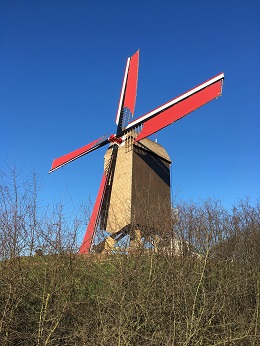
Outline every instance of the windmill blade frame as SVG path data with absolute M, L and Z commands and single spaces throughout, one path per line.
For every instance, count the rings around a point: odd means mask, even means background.
M 218 75 L 192 89 L 181 95 L 171 100 L 150 112 L 129 123 L 124 129 L 126 133 L 130 130 L 143 126 L 142 127 L 141 131 L 135 140 L 135 142 L 147 137 L 156 132 L 178 120 L 222 94 L 222 90 L 224 77 L 224 73 Z
M 133 56 L 128 58 L 126 64 L 125 72 L 119 101 L 118 109 L 116 117 L 117 131 L 117 135 L 122 132 L 123 123 L 128 120 L 123 118 L 132 118 L 134 114 L 136 100 L 137 90 L 138 79 L 139 61 L 139 49 Z
M 112 152 L 110 160 L 108 167 L 104 169 L 104 171 L 95 203 L 93 207 L 89 222 L 79 251 L 80 254 L 86 254 L 90 252 L 93 245 L 94 237 L 96 231 L 100 222 L 101 212 L 106 213 L 110 202 L 108 190 L 113 181 L 115 167 L 118 149 L 118 145 L 114 144 L 112 148 Z
M 49 173 L 50 173 L 73 161 L 80 157 L 85 155 L 109 143 L 110 141 L 107 134 L 98 139 L 82 147 L 62 156 L 58 158 L 54 159 L 50 170 Z
M 107 183 L 108 177 L 105 171 L 104 171 L 95 203 L 93 207 L 91 215 L 88 224 L 82 243 L 79 252 L 79 254 L 86 254 L 90 251 L 97 226 L 99 220 L 101 207 L 105 192 L 105 190 Z

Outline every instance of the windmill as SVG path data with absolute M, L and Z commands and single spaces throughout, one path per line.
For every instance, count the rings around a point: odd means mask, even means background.
M 100 186 L 86 232 L 79 252 L 86 255 L 93 248 L 101 252 L 116 245 L 125 235 L 129 235 L 131 247 L 135 247 L 141 244 L 143 240 L 152 239 L 154 247 L 162 229 L 170 230 L 171 226 L 170 181 L 170 167 L 171 161 L 165 149 L 157 143 L 147 138 L 151 135 L 176 121 L 217 97 L 221 95 L 224 77 L 223 73 L 218 75 L 138 118 L 133 121 L 137 89 L 139 61 L 139 49 L 133 56 L 127 59 L 123 81 L 116 118 L 116 134 L 106 135 L 72 152 L 53 160 L 50 173 L 78 158 L 106 145 L 109 144 L 105 157 L 105 166 Z M 108 232 L 109 236 L 96 245 L 93 241 L 95 233 L 98 227 Z

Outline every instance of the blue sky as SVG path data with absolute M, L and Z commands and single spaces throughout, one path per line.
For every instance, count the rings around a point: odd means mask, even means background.
M 104 147 L 48 175 L 53 158 L 58 157 L 86 144 L 106 133 L 115 133 L 115 119 L 126 59 L 140 48 L 139 82 L 135 115 L 140 116 L 221 72 L 225 72 L 224 95 L 156 134 L 158 142 L 166 148 L 172 160 L 172 195 L 184 200 L 215 197 L 220 199 L 229 206 L 248 195 L 253 202 L 260 196 L 260 154 L 259 118 L 260 100 L 259 94 L 260 70 L 260 1 L 245 1 L 126 1 L 122 0 L 104 1 L 97 0 L 51 1 L 2 1 L 0 3 L 0 31 L 1 35 L 0 60 L 0 164 L 3 168 L 6 161 L 26 171 L 35 170 L 42 182 L 41 199 L 48 203 L 59 200 L 77 203 L 95 199 L 102 173 Z

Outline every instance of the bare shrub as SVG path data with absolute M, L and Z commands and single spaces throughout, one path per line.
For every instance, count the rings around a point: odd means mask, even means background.
M 163 235 L 165 241 L 175 239 L 175 245 L 179 247 L 179 252 L 168 252 L 166 243 L 162 243 L 159 251 L 138 251 L 130 253 L 115 254 L 102 258 L 94 254 L 87 256 L 77 254 L 77 233 L 84 221 L 78 214 L 75 218 L 65 214 L 63 205 L 57 204 L 52 208 L 39 205 L 37 178 L 21 183 L 17 171 L 10 171 L 6 177 L 1 176 L 0 213 L 0 344 L 4 346 L 21 345 L 143 345 L 187 345 L 258 345 L 260 340 L 259 323 L 260 299 L 259 204 L 252 206 L 248 200 L 239 202 L 232 210 L 225 209 L 219 201 L 209 200 L 198 203 L 181 203 L 175 207 L 174 220 L 172 234 Z M 37 256 L 32 256 L 37 249 L 41 250 Z
M 80 228 L 86 221 L 86 217 L 83 207 L 79 206 L 78 211 L 78 215 L 67 215 L 64 211 L 64 207 L 61 203 L 57 203 L 51 206 L 42 205 L 39 200 L 40 183 L 35 173 L 31 173 L 25 177 L 14 167 L 8 167 L 6 170 L 0 173 L 0 259 L 8 259 L 23 256 L 32 256 L 35 252 L 35 250 L 40 248 L 44 254 L 50 254 L 67 253 L 68 251 L 77 252 L 77 234 Z

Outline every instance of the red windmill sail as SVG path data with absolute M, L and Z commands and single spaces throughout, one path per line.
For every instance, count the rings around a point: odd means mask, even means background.
M 217 97 L 221 95 L 224 76 L 224 74 L 222 73 L 215 77 L 205 82 L 185 93 L 148 113 L 130 123 L 126 126 L 126 130 L 128 129 L 135 128 L 143 124 L 142 130 L 137 137 L 135 141 L 138 141 L 158 131 L 183 117 Z
M 85 254 L 89 253 L 94 235 L 96 229 L 98 225 L 97 225 L 100 215 L 100 207 L 102 204 L 104 196 L 105 189 L 107 182 L 107 176 L 106 172 L 104 172 L 102 178 L 98 193 L 92 212 L 82 243 L 79 252 L 81 254 Z
M 124 116 L 129 116 L 133 117 L 135 108 L 137 89 L 138 78 L 139 58 L 139 49 L 132 57 L 127 59 L 124 77 L 123 79 L 123 83 L 120 95 L 119 104 L 117 113 L 116 118 L 116 123 L 118 126 L 117 133 L 120 133 L 122 130 L 123 120 Z
M 84 146 L 58 158 L 54 159 L 51 168 L 49 172 L 50 173 L 59 168 L 75 160 L 80 157 L 85 155 L 90 152 L 95 150 L 109 143 L 109 139 L 108 139 L 106 134 L 98 139 Z
M 125 71 L 116 118 L 117 129 L 115 134 L 108 136 L 106 135 L 70 153 L 60 157 L 54 160 L 50 172 L 55 170 L 80 157 L 109 143 L 112 145 L 112 159 L 109 169 L 104 172 L 98 194 L 86 232 L 79 253 L 87 253 L 90 251 L 96 229 L 98 225 L 102 207 L 107 190 L 108 180 L 113 181 L 113 174 L 117 156 L 117 150 L 119 145 L 124 145 L 124 136 L 131 130 L 135 130 L 141 126 L 141 131 L 136 137 L 135 142 L 139 141 L 162 129 L 185 116 L 200 107 L 221 95 L 223 86 L 224 74 L 222 73 L 216 76 L 166 103 L 161 106 L 130 122 L 124 123 L 132 117 L 134 113 L 137 89 L 139 61 L 139 49 L 133 56 L 127 59 Z
M 125 107 L 129 109 L 132 115 L 134 115 L 137 91 L 138 76 L 139 58 L 139 50 L 131 57 L 128 76 L 123 107 Z

